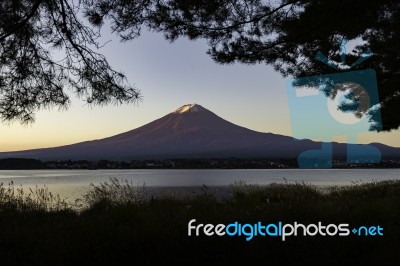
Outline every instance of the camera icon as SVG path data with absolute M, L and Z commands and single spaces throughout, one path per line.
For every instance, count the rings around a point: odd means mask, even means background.
M 382 155 L 378 149 L 370 145 L 357 145 L 357 135 L 374 130 L 378 131 L 382 128 L 376 74 L 373 69 L 362 70 L 291 79 L 287 81 L 287 91 L 293 138 L 302 139 L 311 139 L 321 141 L 321 149 L 304 151 L 298 157 L 299 168 L 331 168 L 333 159 L 333 140 L 338 137 L 346 139 L 347 145 L 346 155 L 348 163 L 379 163 Z

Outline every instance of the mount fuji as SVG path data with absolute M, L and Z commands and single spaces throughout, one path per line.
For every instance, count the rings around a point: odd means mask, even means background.
M 303 151 L 320 148 L 322 143 L 309 140 L 298 140 L 291 137 L 269 133 L 262 133 L 239 126 L 225 120 L 198 104 L 187 104 L 156 120 L 133 130 L 103 139 L 89 141 L 58 147 L 0 153 L 0 158 L 28 158 L 46 160 L 98 160 L 102 159 L 113 160 L 156 159 L 189 158 L 225 158 L 229 157 L 246 158 L 295 158 Z M 391 157 L 400 157 L 400 149 L 377 143 L 373 144 L 382 152 L 382 156 Z M 345 156 L 346 144 L 335 143 L 335 154 L 341 157 Z

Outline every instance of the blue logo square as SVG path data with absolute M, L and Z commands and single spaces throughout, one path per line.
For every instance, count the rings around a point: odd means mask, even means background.
M 306 151 L 300 154 L 298 159 L 300 168 L 332 168 L 332 140 L 336 137 L 347 137 L 347 143 L 357 143 L 357 138 L 359 134 L 374 130 L 378 131 L 382 128 L 376 74 L 372 68 L 365 70 L 353 71 L 291 79 L 287 81 L 287 91 L 293 138 L 302 139 L 315 139 L 321 141 L 321 149 Z M 349 144 L 347 148 L 347 163 L 379 163 L 381 158 L 380 150 L 370 145 L 363 145 Z

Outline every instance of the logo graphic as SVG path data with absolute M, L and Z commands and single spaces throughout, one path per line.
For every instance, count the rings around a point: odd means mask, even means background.
M 317 235 L 325 237 L 341 236 L 346 237 L 350 236 L 350 232 L 355 236 L 367 236 L 371 237 L 384 235 L 383 229 L 380 225 L 374 226 L 365 226 L 355 227 L 350 231 L 350 224 L 344 223 L 338 225 L 334 224 L 329 224 L 325 225 L 321 222 L 306 225 L 301 223 L 295 222 L 293 224 L 280 221 L 276 223 L 267 223 L 259 221 L 255 223 L 249 224 L 250 223 L 243 224 L 236 221 L 226 225 L 224 224 L 209 224 L 197 223 L 196 219 L 191 219 L 188 223 L 188 237 L 201 235 L 210 237 L 215 236 L 221 237 L 225 236 L 234 237 L 244 237 L 246 241 L 250 241 L 255 237 L 279 237 L 283 241 L 292 236 L 294 237 L 301 236 L 315 236 Z
M 302 139 L 311 139 L 321 141 L 321 148 L 316 150 L 309 150 L 299 154 L 298 163 L 300 168 L 332 168 L 333 150 L 332 142 L 337 138 L 345 139 L 347 143 L 347 163 L 379 163 L 382 155 L 378 149 L 370 145 L 357 145 L 357 138 L 359 134 L 375 130 L 379 131 L 382 127 L 379 102 L 376 74 L 372 68 L 363 70 L 340 72 L 332 74 L 322 75 L 291 79 L 287 81 L 287 89 L 293 138 Z M 331 61 L 320 52 L 316 54 L 316 59 L 338 70 L 348 70 L 372 56 L 371 50 L 366 51 L 352 66 L 345 65 L 346 54 L 345 47 L 346 41 L 342 40 L 340 47 L 341 63 Z

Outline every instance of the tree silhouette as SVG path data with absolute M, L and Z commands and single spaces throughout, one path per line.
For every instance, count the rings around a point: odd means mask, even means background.
M 383 127 L 374 129 L 389 131 L 400 127 L 400 94 L 399 90 L 400 80 L 399 64 L 400 60 L 400 2 L 396 0 L 373 0 L 369 1 L 353 0 L 336 1 L 320 0 L 266 0 L 212 0 L 116 1 L 108 1 L 93 1 L 86 14 L 95 25 L 100 26 L 106 18 L 111 20 L 113 30 L 121 35 L 123 40 L 133 39 L 138 36 L 143 25 L 165 34 L 166 39 L 173 41 L 180 37 L 187 37 L 191 39 L 203 38 L 207 40 L 210 47 L 208 52 L 216 62 L 226 64 L 237 62 L 251 64 L 263 62 L 271 65 L 284 76 L 300 77 L 333 73 L 339 72 L 315 59 L 316 53 L 321 52 L 333 61 L 341 62 L 340 43 L 342 39 L 355 40 L 359 43 L 353 51 L 348 51 L 346 55 L 348 64 L 352 65 L 366 50 L 371 49 L 374 55 L 369 59 L 351 70 L 371 68 L 376 69 L 377 75 Z M 367 110 L 352 110 L 358 115 L 369 115 L 373 121 L 376 117 Z M 355 109 L 354 106 L 340 106 L 344 110 Z M 349 71 L 343 67 L 340 71 Z
M 37 0 L 33 1 L 15 0 L 3 0 L 0 4 L 0 118 L 7 121 L 16 120 L 26 123 L 34 120 L 34 113 L 40 109 L 52 107 L 67 108 L 70 102 L 67 92 L 68 89 L 79 96 L 84 97 L 89 104 L 98 104 L 135 102 L 140 99 L 139 91 L 128 84 L 123 74 L 112 69 L 104 56 L 95 51 L 100 45 L 97 41 L 100 36 L 99 31 L 84 24 L 79 18 L 79 11 L 86 3 L 79 1 L 53 0 Z
M 173 41 L 180 37 L 192 39 L 205 38 L 208 42 L 210 56 L 218 63 L 227 64 L 238 62 L 247 64 L 266 63 L 271 65 L 284 76 L 302 77 L 348 71 L 348 68 L 333 68 L 314 59 L 318 51 L 337 63 L 341 61 L 340 43 L 343 39 L 356 40 L 358 44 L 353 50 L 346 52 L 347 63 L 351 65 L 370 48 L 374 52 L 372 57 L 350 70 L 373 68 L 377 71 L 382 127 L 374 129 L 389 131 L 400 127 L 400 73 L 399 69 L 400 57 L 400 3 L 396 0 L 373 0 L 369 1 L 353 0 L 334 1 L 324 0 L 143 0 L 58 0 L 17 1 L 5 0 L 0 3 L 0 65 L 1 69 L 0 90 L 0 117 L 7 120 L 17 119 L 25 122 L 33 119 L 34 112 L 41 108 L 53 106 L 65 107 L 70 103 L 65 89 L 69 88 L 92 104 L 121 103 L 139 100 L 139 91 L 126 83 L 124 75 L 112 69 L 102 55 L 93 50 L 98 47 L 99 30 L 107 20 L 124 42 L 139 36 L 143 28 L 163 33 L 168 40 Z M 344 110 L 353 110 L 357 116 L 369 115 L 371 120 L 377 119 L 371 111 L 351 106 L 339 106 Z M 65 53 L 63 59 L 58 61 L 52 58 L 52 49 L 59 49 Z M 92 29 L 78 19 L 85 17 Z M 335 92 L 326 95 L 333 97 Z

